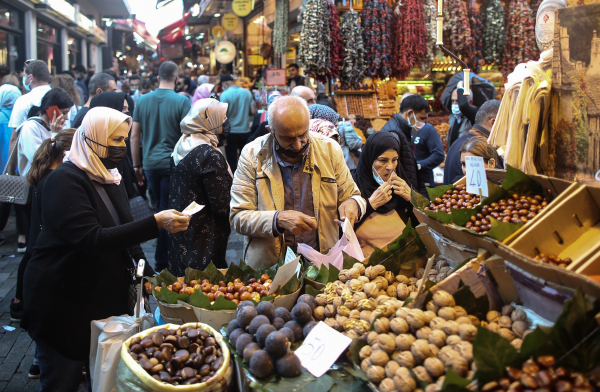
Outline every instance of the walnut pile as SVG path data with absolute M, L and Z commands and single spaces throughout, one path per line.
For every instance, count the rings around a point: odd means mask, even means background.
M 430 268 L 428 279 L 436 283 L 438 283 L 442 281 L 452 273 L 452 270 L 444 259 L 439 259 L 431 269 Z M 416 277 L 420 279 L 422 278 L 425 272 L 425 268 L 420 268 L 416 273 Z
M 519 351 L 526 335 L 534 331 L 530 327 L 530 321 L 528 320 L 526 312 L 521 309 L 515 309 L 515 307 L 511 305 L 505 305 L 501 312 L 493 311 L 488 312 L 486 316 L 486 321 L 481 321 L 481 325 L 498 334 L 507 340 Z

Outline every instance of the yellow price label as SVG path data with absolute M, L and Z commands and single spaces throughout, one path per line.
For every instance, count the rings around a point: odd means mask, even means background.
M 221 26 L 214 26 L 212 29 L 212 36 L 215 38 L 219 39 L 223 37 L 224 35 L 226 30 Z
M 234 0 L 232 4 L 232 8 L 234 13 L 238 16 L 240 17 L 244 17 L 250 14 L 252 11 L 254 7 L 254 1 L 252 0 Z
M 238 25 L 239 20 L 237 16 L 232 13 L 228 13 L 223 16 L 222 21 L 222 25 L 226 30 L 231 31 L 236 29 Z

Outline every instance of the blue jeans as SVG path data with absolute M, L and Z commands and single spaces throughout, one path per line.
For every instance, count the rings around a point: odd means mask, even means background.
M 80 385 L 82 380 L 82 372 L 85 367 L 86 373 L 87 391 L 92 392 L 92 386 L 90 376 L 89 361 L 78 361 L 69 359 L 65 357 L 42 340 L 36 340 L 36 353 L 39 361 L 40 371 L 40 379 L 41 387 L 40 392 L 76 392 Z
M 145 174 L 149 187 L 155 198 L 158 212 L 168 209 L 169 202 L 170 170 L 161 169 L 163 170 L 145 170 Z M 168 267 L 168 238 L 167 231 L 160 228 L 155 255 L 155 271 L 159 272 Z

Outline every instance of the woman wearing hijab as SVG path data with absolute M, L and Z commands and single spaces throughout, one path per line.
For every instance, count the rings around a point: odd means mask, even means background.
M 186 233 L 169 234 L 169 246 L 168 251 L 169 271 L 177 276 L 183 276 L 187 267 L 202 270 L 212 261 L 217 268 L 228 268 L 225 258 L 228 239 L 231 230 L 229 220 L 230 193 L 233 177 L 225 157 L 217 147 L 218 140 L 227 136 L 230 128 L 226 115 L 228 104 L 210 98 L 197 101 L 180 124 L 182 135 L 176 146 L 172 155 L 169 207 L 181 211 L 193 202 L 205 206 L 201 211 L 193 215 L 190 222 L 190 228 Z
M 192 99 L 192 105 L 199 100 L 209 98 L 212 90 L 213 90 L 214 86 L 214 85 L 207 82 L 202 84 L 201 84 L 196 90 Z
M 356 224 L 354 228 L 365 258 L 369 256 L 376 247 L 380 248 L 399 236 L 405 227 L 412 209 L 410 202 L 411 190 L 407 182 L 406 174 L 399 163 L 400 143 L 397 135 L 391 132 L 377 132 L 369 136 L 359 159 L 357 168 L 352 172 L 353 178 L 361 192 L 361 196 L 368 200 L 367 209 L 361 221 Z M 413 225 L 417 224 L 412 220 Z
M 326 120 L 318 119 L 311 119 L 309 122 L 309 131 L 319 133 L 325 136 L 333 139 L 339 143 L 340 141 L 340 136 L 337 129 L 335 125 L 330 122 Z
M 81 369 L 88 366 L 91 332 L 90 321 L 125 314 L 132 314 L 133 310 L 128 303 L 128 293 L 132 280 L 131 269 L 138 260 L 146 257 L 138 244 L 158 237 L 158 228 L 174 232 L 186 230 L 190 218 L 176 211 L 166 210 L 142 220 L 133 221 L 126 194 L 116 165 L 126 156 L 125 141 L 132 123 L 131 118 L 113 109 L 97 107 L 88 112 L 81 127 L 74 134 L 70 151 L 66 154 L 65 163 L 57 167 L 47 178 L 42 193 L 42 228 L 24 275 L 24 312 L 22 322 L 36 344 L 41 373 L 41 391 L 76 391 L 81 381 Z M 154 273 L 147 263 L 145 273 Z M 90 391 L 89 368 L 86 373 Z
M 322 119 L 328 121 L 337 126 L 341 116 L 337 112 L 331 108 L 327 106 L 319 104 L 314 104 L 309 106 L 310 119 Z
M 7 74 L 2 80 L 2 84 L 0 87 L 0 150 L 0 165 L 2 170 L 8 161 L 9 151 L 9 145 L 12 132 L 12 128 L 7 127 L 15 101 L 22 95 L 20 89 L 18 88 L 19 82 L 18 78 L 12 74 Z
M 106 107 L 114 109 L 128 115 L 132 112 L 132 101 L 127 94 L 115 92 L 104 92 L 97 95 L 90 101 L 90 109 L 96 107 Z M 126 140 L 128 156 L 116 167 L 123 178 L 123 182 L 129 199 L 139 196 L 139 192 L 137 186 L 137 180 L 131 159 L 129 155 L 130 151 L 128 139 Z

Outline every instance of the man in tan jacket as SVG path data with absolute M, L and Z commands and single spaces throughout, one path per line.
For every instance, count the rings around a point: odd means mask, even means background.
M 348 220 L 354 224 L 364 213 L 366 204 L 345 163 L 341 148 L 338 143 L 317 133 L 309 133 L 309 112 L 306 102 L 299 97 L 287 96 L 274 101 L 268 108 L 269 134 L 259 138 L 245 146 L 240 156 L 231 191 L 231 205 L 230 222 L 234 230 L 247 237 L 244 255 L 245 262 L 254 268 L 268 267 L 276 263 L 279 257 L 283 258 L 288 245 L 294 252 L 299 243 L 304 243 L 325 254 L 339 241 L 339 225 L 341 220 Z

